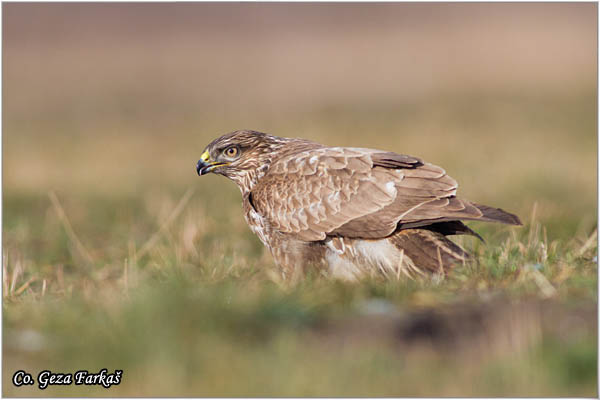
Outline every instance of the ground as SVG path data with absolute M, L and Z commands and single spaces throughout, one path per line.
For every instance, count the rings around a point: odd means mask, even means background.
M 354 52 L 341 28 L 320 41 L 294 31 L 274 43 L 252 30 L 214 42 L 186 41 L 191 31 L 161 31 L 160 39 L 147 41 L 116 30 L 110 46 L 90 33 L 73 38 L 47 26 L 84 30 L 94 24 L 60 24 L 59 13 L 34 13 L 11 4 L 4 8 L 5 23 L 3 136 L 3 396 L 17 396 L 597 396 L 597 104 L 595 59 L 576 46 L 595 52 L 595 24 L 576 11 L 548 12 L 549 25 L 537 26 L 539 10 L 531 8 L 517 13 L 523 21 L 521 48 L 504 47 L 499 41 L 478 70 L 478 59 L 438 69 L 437 79 L 454 85 L 420 92 L 410 85 L 415 78 L 423 88 L 429 81 L 417 65 L 438 65 L 426 59 L 403 65 L 408 94 L 386 88 L 395 80 L 372 77 L 349 88 L 338 83 L 339 67 Z M 456 268 L 444 279 L 386 281 L 374 279 L 352 284 L 326 279 L 315 272 L 293 287 L 280 282 L 271 258 L 245 224 L 238 188 L 220 176 L 196 176 L 195 165 L 205 145 L 224 132 L 245 128 L 315 140 L 326 144 L 377 148 L 414 155 L 444 167 L 458 182 L 461 197 L 518 214 L 524 227 L 477 223 L 468 224 L 486 239 L 462 238 L 458 241 L 476 255 L 474 263 Z M 450 32 L 459 37 L 454 51 L 477 55 L 491 37 L 501 40 L 504 12 L 495 13 L 489 29 L 465 43 L 469 25 L 457 34 L 451 22 L 441 32 L 428 30 L 437 24 L 407 24 L 396 37 L 392 28 L 365 28 L 364 40 L 381 36 L 384 50 L 395 40 L 418 37 L 440 55 Z M 96 386 L 13 387 L 12 374 L 21 368 L 35 376 L 44 368 L 54 372 L 101 371 L 123 370 L 122 384 L 106 389 Z M 302 55 L 322 55 L 335 48 L 335 62 L 312 66 L 315 56 L 293 86 L 283 86 L 296 59 L 276 58 L 292 42 Z M 239 59 L 258 83 L 247 77 L 229 81 L 224 78 L 241 72 L 231 61 L 253 50 L 267 58 Z M 17 18 L 45 18 L 52 20 L 22 33 Z M 256 72 L 274 61 L 283 63 L 279 76 Z M 360 76 L 372 66 L 365 57 L 348 73 Z M 135 18 L 146 18 L 146 34 L 162 26 L 136 12 Z M 449 74 L 474 64 L 472 72 L 451 80 Z M 512 59 L 507 76 L 497 62 Z M 386 63 L 380 63 L 379 74 L 387 78 Z M 385 53 L 386 61 L 399 63 L 397 56 Z M 536 57 L 526 46 L 536 43 Z M 222 29 L 208 24 L 201 29 Z

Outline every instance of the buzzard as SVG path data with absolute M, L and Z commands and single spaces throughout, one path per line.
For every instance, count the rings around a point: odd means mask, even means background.
M 272 254 L 284 277 L 298 277 L 308 268 L 316 267 L 328 272 L 331 276 L 352 280 L 362 276 L 379 275 L 390 277 L 425 275 L 429 273 L 446 273 L 453 264 L 465 262 L 470 257 L 467 252 L 448 239 L 447 235 L 477 234 L 460 221 L 465 220 L 485 221 L 522 225 L 517 216 L 499 209 L 481 205 L 456 197 L 457 182 L 441 168 L 416 157 L 366 148 L 330 147 L 304 139 L 278 137 L 251 130 L 240 130 L 222 136 L 208 145 L 197 163 L 197 174 L 202 175 L 212 172 L 233 180 L 241 190 L 245 217 L 248 225 Z

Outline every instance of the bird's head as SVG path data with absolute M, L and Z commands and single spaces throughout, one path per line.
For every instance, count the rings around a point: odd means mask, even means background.
M 298 139 L 291 139 L 273 136 L 264 133 L 248 130 L 240 130 L 222 136 L 216 139 L 208 145 L 202 154 L 196 168 L 198 175 L 204 175 L 211 172 L 222 175 L 235 181 L 243 192 L 251 190 L 252 186 L 264 175 L 275 158 L 288 153 L 290 149 L 297 147 L 288 145 L 293 142 L 308 142 Z

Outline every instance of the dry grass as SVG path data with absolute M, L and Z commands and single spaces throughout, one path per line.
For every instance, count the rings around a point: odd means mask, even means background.
M 596 396 L 597 221 L 596 4 L 454 4 L 324 5 L 244 4 L 96 5 L 6 4 L 4 10 L 3 177 L 3 394 L 13 396 L 158 396 Z M 380 148 L 416 155 L 443 167 L 462 184 L 458 192 L 466 198 L 515 212 L 526 222 L 522 228 L 473 223 L 487 244 L 460 239 L 476 256 L 477 262 L 457 268 L 445 280 L 369 280 L 352 285 L 312 276 L 292 287 L 276 282 L 273 261 L 244 223 L 236 186 L 216 176 L 196 177 L 194 166 L 205 145 L 216 136 L 238 128 L 253 128 L 284 136 L 301 136 L 328 144 Z M 9 379 L 18 368 L 36 373 L 45 368 L 61 371 L 124 369 L 123 384 L 108 390 L 82 387 L 14 388 Z
M 593 395 L 595 390 L 596 253 L 595 234 L 584 240 L 549 241 L 538 221 L 508 235 L 502 244 L 474 247 L 479 263 L 457 268 L 447 279 L 415 282 L 372 280 L 350 285 L 313 276 L 293 287 L 281 287 L 270 279 L 271 261 L 247 248 L 251 237 L 206 243 L 206 235 L 237 235 L 225 227 L 207 230 L 205 225 L 217 225 L 209 218 L 190 218 L 203 213 L 190 207 L 168 227 L 157 224 L 159 239 L 143 257 L 130 242 L 127 257 L 98 260 L 90 269 L 75 261 L 44 268 L 14 251 L 5 261 L 4 285 L 5 345 L 5 372 L 16 368 L 68 370 L 106 367 L 126 370 L 123 385 L 110 390 L 115 395 L 303 395 L 307 396 L 372 395 L 438 396 L 443 395 Z M 36 395 L 36 389 L 14 389 L 10 384 L 10 372 L 3 375 L 7 395 Z M 88 394 L 101 395 L 102 390 L 82 391 L 76 388 L 52 388 L 48 393 L 56 395 Z M 440 384 L 434 388 L 423 383 L 432 372 Z M 78 246 L 65 235 L 72 251 Z M 158 373 L 163 377 L 159 382 L 151 377 Z M 580 371 L 574 377 L 569 369 Z

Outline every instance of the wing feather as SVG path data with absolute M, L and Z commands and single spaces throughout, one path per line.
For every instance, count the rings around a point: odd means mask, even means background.
M 504 211 L 478 205 L 456 198 L 457 182 L 440 167 L 425 163 L 418 158 L 389 152 L 367 149 L 337 147 L 313 149 L 290 155 L 273 163 L 269 171 L 253 189 L 253 203 L 257 211 L 266 218 L 272 227 L 282 232 L 296 234 L 301 240 L 316 241 L 325 239 L 327 235 L 335 235 L 360 238 L 379 238 L 388 236 L 400 227 L 422 226 L 438 222 L 465 219 L 479 219 L 513 223 Z

